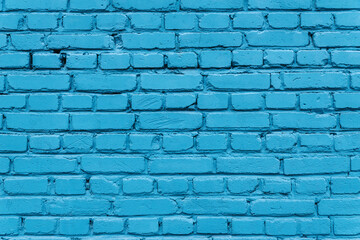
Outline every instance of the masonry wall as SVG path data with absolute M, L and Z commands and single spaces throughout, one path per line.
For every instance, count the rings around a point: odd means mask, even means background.
M 0 172 L 0 234 L 6 239 L 18 240 L 51 239 L 144 239 L 163 240 L 190 239 L 239 240 L 358 239 L 360 235 L 360 133 L 360 50 L 360 1 L 356 0 L 44 0 L 2 0 L 0 7 Z

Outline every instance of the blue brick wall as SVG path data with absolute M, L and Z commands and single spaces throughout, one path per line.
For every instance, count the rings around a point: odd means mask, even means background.
M 87 240 L 91 239 L 156 240 L 196 239 L 201 240 L 327 240 L 360 238 L 360 145 L 360 0 L 46 0 L 0 0 L 0 138 L 0 238 L 7 240 Z

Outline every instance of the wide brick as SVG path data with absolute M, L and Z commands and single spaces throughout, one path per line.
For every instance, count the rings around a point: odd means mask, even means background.
M 312 157 L 290 158 L 286 158 L 284 161 L 284 173 L 287 175 L 316 174 L 324 174 L 348 172 L 350 171 L 350 160 L 348 157 L 336 156 L 334 157 Z
M 203 157 L 152 157 L 149 162 L 149 172 L 152 174 L 180 173 L 209 173 L 213 172 L 213 161 L 211 158 Z
M 71 115 L 71 128 L 74 130 L 120 130 L 131 129 L 135 121 L 135 117 L 134 114 L 122 113 L 77 113 Z
M 63 131 L 69 129 L 69 118 L 68 114 L 60 113 L 7 113 L 6 116 L 7 128 L 18 131 L 36 131 L 40 132 L 55 131 Z
M 284 73 L 284 80 L 285 88 L 290 89 L 341 89 L 346 88 L 349 76 L 341 72 L 314 72 L 308 73 Z
M 248 174 L 274 174 L 279 173 L 280 162 L 277 158 L 271 157 L 220 157 L 216 160 L 217 172 L 222 173 Z
M 222 91 L 226 90 L 230 91 L 239 90 L 264 90 L 270 88 L 270 74 L 258 74 L 256 73 L 252 74 L 244 73 L 242 74 L 226 74 L 222 75 L 218 74 L 212 74 L 207 77 L 207 80 L 211 88 L 215 90 L 222 90 Z
M 258 216 L 303 216 L 310 215 L 314 214 L 315 210 L 315 205 L 314 201 L 310 200 L 299 200 L 277 199 L 260 199 L 252 202 L 251 205 L 251 213 Z
M 74 77 L 75 90 L 79 91 L 88 92 L 109 92 L 114 93 L 118 92 L 131 91 L 135 89 L 136 85 L 136 75 L 120 74 L 113 74 L 109 75 L 101 74 L 79 74 Z
M 201 113 L 195 113 L 173 112 L 164 113 L 162 112 L 157 113 L 140 113 L 138 121 L 138 125 L 140 129 L 149 130 L 181 130 L 185 131 L 199 129 L 202 125 L 203 121 Z
M 174 214 L 177 209 L 177 205 L 175 201 L 171 199 L 165 198 L 135 198 L 133 199 L 119 199 L 114 202 L 114 211 L 115 215 L 122 216 L 127 216 L 148 215 L 165 215 Z
M 93 173 L 140 173 L 144 171 L 145 166 L 145 162 L 143 157 L 123 157 L 121 156 L 117 157 L 107 156 L 83 156 L 81 159 L 81 169 L 86 172 Z

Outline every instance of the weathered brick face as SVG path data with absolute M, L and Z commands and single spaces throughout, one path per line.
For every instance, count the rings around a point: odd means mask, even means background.
M 86 240 L 95 239 L 147 240 L 201 239 L 222 240 L 359 239 L 360 235 L 360 117 L 360 30 L 360 0 L 0 0 L 0 236 L 7 240 Z

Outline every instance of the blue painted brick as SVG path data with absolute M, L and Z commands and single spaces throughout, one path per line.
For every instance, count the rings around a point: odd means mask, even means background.
M 128 20 L 126 16 L 124 14 L 116 13 L 101 13 L 96 15 L 96 25 L 98 29 L 103 30 L 121 30 L 125 29 L 126 24 Z
M 155 13 L 134 13 L 128 15 L 130 19 L 132 27 L 135 29 L 159 29 L 161 26 L 162 22 L 162 18 L 161 14 Z
M 52 234 L 55 232 L 57 223 L 57 219 L 53 218 L 43 217 L 27 217 L 25 220 L 25 226 L 24 224 L 25 232 L 25 233 L 30 234 Z
M 2 0 L 0 4 L 0 196 L 0 236 L 7 239 L 110 239 L 141 240 L 177 239 L 250 240 L 351 239 L 359 237 L 360 149 L 360 94 L 360 75 L 358 69 L 360 63 L 359 0 L 315 0 L 70 0 Z

